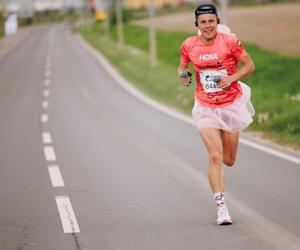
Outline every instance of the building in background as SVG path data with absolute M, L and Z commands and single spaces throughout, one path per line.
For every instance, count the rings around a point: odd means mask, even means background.
M 124 0 L 124 6 L 125 8 L 136 9 L 143 8 L 147 8 L 149 3 L 149 0 Z M 155 3 L 157 7 L 172 6 L 176 6 L 181 2 L 185 0 L 155 0 Z
M 82 8 L 86 5 L 85 0 L 0 0 L 4 9 L 7 14 L 10 13 L 17 13 L 21 16 L 26 16 L 31 15 L 35 12 L 51 11 L 55 11 L 64 10 L 69 8 L 78 9 Z

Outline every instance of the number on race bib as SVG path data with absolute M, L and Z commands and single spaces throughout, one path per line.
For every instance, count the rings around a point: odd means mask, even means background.
M 222 70 L 218 70 L 220 71 L 212 70 L 200 71 L 200 75 L 201 83 L 205 92 L 207 92 L 211 93 L 216 92 L 223 91 L 219 84 L 220 76 L 226 76 L 228 75 L 226 69 Z

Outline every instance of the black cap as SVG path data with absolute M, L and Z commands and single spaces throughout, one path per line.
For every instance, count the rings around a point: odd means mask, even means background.
M 203 4 L 199 6 L 195 11 L 195 17 L 196 17 L 203 14 L 214 14 L 218 16 L 217 10 L 215 6 L 212 4 Z

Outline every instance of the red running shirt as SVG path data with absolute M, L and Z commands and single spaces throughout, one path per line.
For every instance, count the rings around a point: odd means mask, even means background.
M 233 82 L 227 90 L 222 90 L 214 80 L 216 76 L 225 75 L 231 75 L 238 71 L 238 60 L 246 55 L 246 51 L 239 40 L 235 36 L 217 32 L 217 35 L 214 41 L 210 44 L 204 44 L 201 39 L 201 36 L 196 36 L 190 37 L 183 42 L 181 48 L 181 61 L 188 63 L 193 62 L 197 85 L 195 92 L 195 98 L 203 105 L 211 107 L 220 107 L 228 105 L 232 103 L 242 95 L 242 90 L 238 82 Z

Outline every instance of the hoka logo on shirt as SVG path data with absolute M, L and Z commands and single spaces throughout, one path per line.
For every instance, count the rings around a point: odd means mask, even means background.
M 214 60 L 218 59 L 218 57 L 216 53 L 212 54 L 202 54 L 199 56 L 199 60 L 201 61 L 205 61 Z

